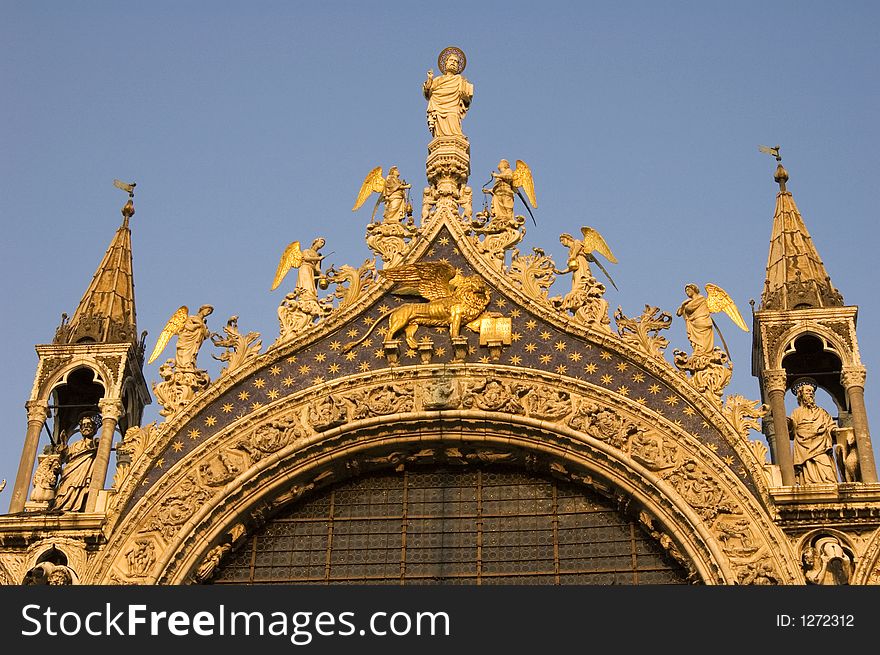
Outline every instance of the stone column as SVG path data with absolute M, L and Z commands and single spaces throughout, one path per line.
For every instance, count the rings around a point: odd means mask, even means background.
M 785 404 L 785 395 L 787 387 L 787 372 L 783 369 L 765 371 L 763 375 L 764 387 L 768 394 L 773 422 L 773 431 L 775 463 L 779 466 L 784 486 L 793 486 L 795 482 L 792 453 Z
M 868 427 L 868 423 L 864 397 L 864 387 L 866 376 L 866 369 L 862 366 L 842 367 L 841 382 L 845 389 L 852 420 L 852 424 L 855 434 L 862 482 L 878 482 L 872 446 Z
M 94 512 L 97 502 L 99 492 L 104 488 L 112 447 L 115 436 L 115 429 L 123 410 L 123 405 L 119 399 L 104 399 L 98 401 L 102 417 L 101 431 L 95 461 L 92 470 L 85 512 Z
M 28 415 L 28 424 L 24 446 L 10 503 L 9 512 L 13 513 L 23 511 L 28 494 L 41 432 L 48 416 L 48 404 L 44 401 L 27 401 L 25 405 Z

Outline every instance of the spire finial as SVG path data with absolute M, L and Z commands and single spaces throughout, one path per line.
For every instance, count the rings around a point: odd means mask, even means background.
M 781 163 L 782 160 L 780 152 L 780 146 L 778 145 L 771 147 L 759 145 L 759 150 L 767 154 L 773 155 L 778 163 L 777 168 L 774 174 L 774 180 L 780 185 L 780 192 L 786 192 L 786 183 L 789 178 L 788 173 Z
M 129 220 L 135 213 L 134 204 L 133 206 L 134 189 L 136 185 L 136 182 L 128 183 L 123 182 L 117 179 L 114 179 L 113 184 L 118 188 L 129 193 L 129 199 L 122 209 L 121 212 L 123 216 L 123 224 L 127 225 Z

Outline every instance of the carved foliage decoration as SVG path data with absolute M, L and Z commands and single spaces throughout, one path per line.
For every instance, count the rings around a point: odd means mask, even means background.
M 642 315 L 637 318 L 630 318 L 623 314 L 620 305 L 614 315 L 618 333 L 622 340 L 642 352 L 654 358 L 665 362 L 664 357 L 664 351 L 668 345 L 668 340 L 659 334 L 660 330 L 669 329 L 673 317 L 667 312 L 661 312 L 659 307 L 653 307 L 646 304 Z
M 146 522 L 140 533 L 158 532 L 166 541 L 170 541 L 176 535 L 183 523 L 192 517 L 210 496 L 210 492 L 202 487 L 193 476 L 189 475 L 180 483 L 171 495 L 162 500 L 152 518 Z
M 214 345 L 226 349 L 219 355 L 212 355 L 212 357 L 227 364 L 221 371 L 221 375 L 226 375 L 245 365 L 258 357 L 262 344 L 259 333 L 253 331 L 243 335 L 238 331 L 238 316 L 232 316 L 224 327 L 225 337 L 216 334 L 210 335 Z
M 522 289 L 526 296 L 534 300 L 541 301 L 549 305 L 548 291 L 555 279 L 555 265 L 552 259 L 539 250 L 532 255 L 521 256 L 518 251 L 515 251 L 508 271 L 508 275 L 515 285 Z
M 114 479 L 113 488 L 119 490 L 121 486 L 133 466 L 154 440 L 156 431 L 156 421 L 142 427 L 136 426 L 129 428 L 126 432 L 122 441 L 116 444 L 117 467 Z
M 742 396 L 738 395 L 729 395 L 726 399 L 722 412 L 737 432 L 744 439 L 748 439 L 750 430 L 761 431 L 761 426 L 758 421 L 766 416 L 769 411 L 769 407 L 757 401 L 749 400 Z
M 525 414 L 525 409 L 520 400 L 530 389 L 522 385 L 511 385 L 491 376 L 488 376 L 484 379 L 467 385 L 462 404 L 467 409 L 477 409 L 487 411 L 517 414 Z

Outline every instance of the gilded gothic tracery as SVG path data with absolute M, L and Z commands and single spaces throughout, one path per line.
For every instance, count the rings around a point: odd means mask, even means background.
M 241 333 L 236 315 L 217 333 L 207 324 L 214 307 L 178 308 L 162 330 L 148 364 L 176 337 L 175 356 L 159 366 L 153 390 L 164 421 L 141 426 L 140 410 L 148 400 L 142 378 L 143 342 L 134 341 L 133 285 L 129 304 L 117 303 L 106 353 L 84 354 L 67 337 L 101 321 L 80 310 L 41 357 L 29 411 L 28 435 L 13 507 L 28 522 L 54 510 L 70 537 L 45 536 L 18 553 L 5 536 L 15 524 L 0 516 L 0 578 L 44 584 L 94 582 L 118 584 L 201 583 L 223 578 L 224 567 L 250 538 L 300 502 L 315 502 L 363 476 L 455 470 L 481 477 L 502 470 L 565 483 L 596 493 L 657 548 L 687 581 L 711 584 L 860 584 L 876 582 L 880 565 L 876 478 L 860 398 L 865 376 L 858 357 L 853 314 L 835 300 L 831 313 L 816 315 L 811 334 L 841 361 L 839 397 L 849 402 L 850 427 L 816 411 L 810 391 L 799 392 L 800 410 L 788 418 L 779 400 L 788 389 L 815 390 L 819 382 L 797 375 L 799 331 L 780 303 L 791 294 L 823 300 L 803 278 L 788 280 L 771 252 L 764 314 L 756 314 L 762 401 L 723 395 L 734 368 L 712 313 L 725 312 L 741 329 L 748 330 L 732 298 L 716 285 L 686 285 L 686 299 L 674 314 L 647 303 L 638 317 L 610 311 L 605 282 L 617 287 L 599 257 L 618 263 L 598 229 L 586 226 L 558 236 L 568 258 L 561 269 L 544 250 L 518 251 L 527 226 L 515 203 L 537 209 L 533 170 L 523 161 L 501 159 L 483 191 L 486 206 L 474 213 L 469 140 L 462 127 L 475 87 L 463 75 L 466 55 L 453 46 L 444 50 L 423 85 L 430 136 L 421 211 L 415 219 L 410 187 L 396 166 L 373 168 L 361 184 L 353 212 L 377 194 L 364 239 L 373 256 L 359 265 L 324 266 L 326 239 L 290 242 L 283 250 L 270 290 L 279 288 L 293 269 L 297 275 L 278 306 L 279 337 L 265 350 L 259 332 Z M 49 414 L 47 398 L 72 384 L 84 364 L 93 374 L 81 382 L 101 412 L 66 418 L 50 448 L 37 456 L 36 443 Z M 132 182 L 121 228 L 111 249 L 126 252 L 134 186 Z M 223 367 L 215 380 L 197 365 L 197 356 L 213 347 Z M 671 328 L 682 326 L 693 351 L 666 353 Z M 110 490 L 101 487 L 116 430 L 116 472 Z M 796 212 L 780 172 L 779 212 Z M 845 492 L 851 505 L 845 511 L 832 502 Z M 87 555 L 81 543 L 86 537 L 101 545 Z M 839 531 L 821 525 L 838 515 Z M 763 430 L 770 448 L 750 435 Z

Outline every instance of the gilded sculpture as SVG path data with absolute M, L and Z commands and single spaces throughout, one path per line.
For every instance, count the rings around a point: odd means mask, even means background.
M 321 273 L 321 264 L 325 256 L 319 253 L 326 243 L 324 238 L 319 237 L 314 240 L 309 248 L 301 249 L 299 241 L 291 242 L 285 249 L 279 261 L 273 282 L 270 290 L 275 290 L 280 284 L 291 268 L 297 269 L 298 273 L 296 287 L 300 296 L 304 299 L 310 299 L 317 298 L 317 285 L 321 284 L 322 288 L 326 288 L 326 282 Z
M 473 98 L 474 90 L 473 84 L 461 75 L 466 66 L 466 58 L 463 51 L 456 47 L 447 47 L 438 56 L 438 67 L 442 74 L 436 78 L 432 69 L 428 71 L 427 78 L 422 87 L 424 96 L 427 101 L 427 125 L 433 137 L 450 136 L 459 136 L 463 134 L 461 124 Z
M 238 315 L 233 315 L 228 321 L 224 328 L 225 338 L 218 334 L 212 334 L 211 339 L 214 345 L 226 349 L 219 355 L 211 355 L 216 359 L 227 364 L 221 372 L 222 376 L 230 373 L 256 358 L 259 354 L 262 344 L 259 333 L 252 331 L 242 335 L 238 328 Z
M 725 312 L 744 332 L 749 330 L 733 300 L 723 289 L 713 284 L 705 284 L 706 296 L 702 295 L 697 284 L 688 284 L 685 288 L 686 298 L 675 312 L 685 320 L 687 336 L 692 348 L 691 355 L 675 349 L 673 361 L 678 369 L 689 374 L 690 380 L 699 391 L 720 405 L 724 387 L 729 383 L 732 375 L 732 366 L 726 345 L 723 351 L 715 346 L 714 335 L 716 330 L 724 343 L 720 330 L 712 317 L 712 313 Z
M 450 335 L 453 339 L 459 338 L 461 328 L 482 315 L 490 300 L 490 291 L 480 276 L 464 276 L 451 265 L 444 262 L 423 262 L 380 271 L 381 276 L 400 285 L 397 292 L 403 295 L 418 295 L 428 302 L 404 304 L 383 314 L 359 340 L 345 344 L 343 350 L 348 351 L 365 340 L 382 320 L 390 318 L 384 341 L 392 341 L 397 333 L 404 329 L 407 343 L 411 348 L 417 348 L 419 344 L 414 336 L 419 326 L 448 327 Z
M 189 315 L 187 306 L 181 306 L 171 317 L 162 331 L 148 362 L 154 361 L 161 353 L 172 336 L 177 335 L 176 356 L 159 367 L 159 373 L 163 381 L 152 386 L 157 399 L 162 406 L 160 414 L 164 416 L 172 415 L 186 405 L 202 390 L 210 384 L 210 378 L 207 371 L 197 368 L 197 355 L 203 343 L 211 334 L 205 319 L 214 311 L 212 305 L 202 305 L 196 314 Z
M 382 167 L 376 167 L 367 175 L 360 189 L 352 211 L 359 209 L 373 192 L 378 194 L 371 219 L 367 226 L 366 243 L 382 260 L 385 267 L 393 267 L 400 263 L 408 247 L 409 240 L 417 233 L 412 217 L 412 206 L 408 201 L 408 192 L 411 186 L 399 177 L 399 172 L 397 166 L 392 166 L 389 170 L 387 178 L 382 178 Z M 374 221 L 376 210 L 381 201 L 385 206 L 382 220 L 378 222 Z
M 370 171 L 362 184 L 352 210 L 355 211 L 361 207 L 373 192 L 379 194 L 373 212 L 372 221 L 379 203 L 384 202 L 383 223 L 400 223 L 411 214 L 412 210 L 407 201 L 407 192 L 412 186 L 399 177 L 399 171 L 397 166 L 391 166 L 388 173 L 387 178 L 383 178 L 382 166 L 379 166 Z

